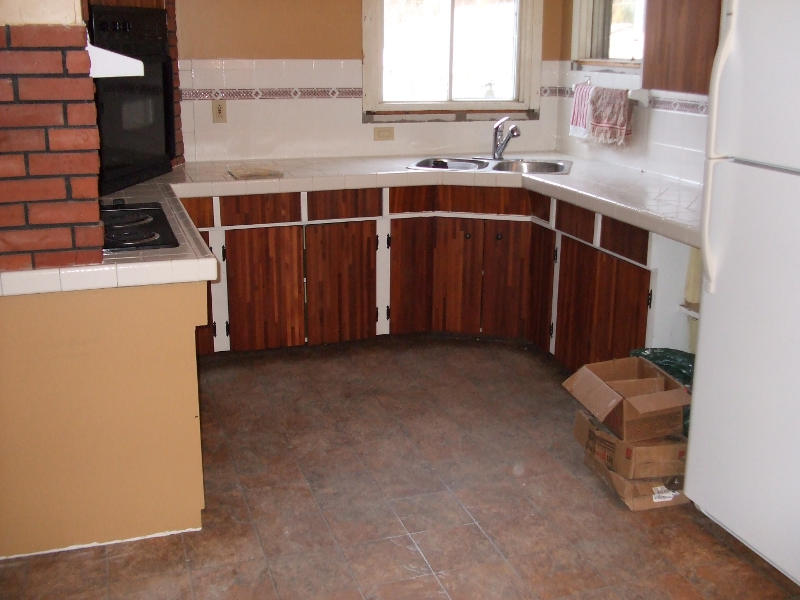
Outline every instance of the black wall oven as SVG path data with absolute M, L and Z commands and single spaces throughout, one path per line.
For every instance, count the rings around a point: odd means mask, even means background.
M 168 50 L 166 22 L 166 10 L 154 9 L 92 5 L 89 30 L 92 43 L 96 46 L 139 59 L 144 63 L 144 77 L 112 77 L 95 79 L 100 145 L 100 193 L 104 195 L 169 171 L 175 148 L 172 68 Z

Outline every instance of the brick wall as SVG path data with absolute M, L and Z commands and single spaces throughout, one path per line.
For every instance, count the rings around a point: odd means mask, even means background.
M 0 271 L 97 263 L 102 260 L 103 227 L 100 221 L 98 204 L 99 142 L 94 101 L 94 84 L 89 75 L 89 57 L 85 50 L 86 30 L 81 26 L 37 25 L 6 26 L 0 29 L 0 188 Z

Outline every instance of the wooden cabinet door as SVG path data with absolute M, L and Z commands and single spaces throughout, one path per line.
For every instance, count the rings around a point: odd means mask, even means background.
M 376 335 L 376 226 L 374 221 L 353 222 L 306 226 L 306 273 L 308 324 L 308 341 L 311 345 L 367 338 Z
M 304 344 L 303 243 L 303 232 L 300 226 L 230 230 L 226 232 L 226 260 L 231 350 L 252 350 Z
M 432 327 L 433 266 L 434 218 L 410 218 L 408 219 L 396 219 L 391 222 L 390 303 L 391 308 L 390 321 L 390 333 L 395 334 L 430 332 Z
M 211 282 L 207 282 L 207 324 L 196 327 L 196 351 L 197 355 L 205 355 L 214 353 L 214 329 L 212 311 L 211 286 Z M 199 232 L 207 246 L 209 243 L 209 234 L 204 230 Z
M 435 219 L 435 236 L 433 257 L 432 330 L 455 333 L 479 334 L 481 321 L 481 287 L 483 252 L 483 239 L 484 223 L 480 220 L 440 217 Z
M 533 224 L 531 231 L 530 254 L 531 292 L 528 323 L 525 337 L 542 351 L 549 352 L 550 344 L 550 328 L 552 321 L 552 308 L 554 276 L 555 231 Z
M 647 0 L 642 87 L 646 89 L 659 89 L 702 94 L 707 94 L 712 66 L 717 47 L 721 12 L 721 0 L 709 0 L 701 2 L 694 0 Z
M 562 240 L 559 273 L 558 308 L 556 330 L 555 358 L 573 371 L 585 363 L 628 356 L 631 350 L 645 345 L 650 275 L 648 270 L 595 249 L 565 236 Z

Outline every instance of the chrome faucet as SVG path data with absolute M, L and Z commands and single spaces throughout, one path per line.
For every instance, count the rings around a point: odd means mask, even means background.
M 505 124 L 511 117 L 505 116 L 494 123 L 493 127 L 492 146 L 492 158 L 495 160 L 501 160 L 504 152 L 512 137 L 519 137 L 521 133 L 517 125 L 512 123 L 504 137 L 504 130 Z

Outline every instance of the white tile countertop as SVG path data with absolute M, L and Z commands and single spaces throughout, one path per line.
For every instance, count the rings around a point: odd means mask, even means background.
M 210 196 L 424 185 L 471 185 L 491 187 L 521 187 L 557 198 L 692 246 L 699 246 L 702 186 L 626 167 L 550 152 L 543 153 L 509 154 L 506 158 L 552 159 L 573 161 L 569 174 L 530 174 L 492 172 L 410 171 L 407 167 L 424 156 L 332 158 L 197 162 L 184 165 L 167 174 L 104 197 L 101 202 L 124 197 L 127 203 L 160 201 L 180 244 L 178 248 L 105 252 L 102 264 L 0 273 L 0 295 L 12 295 L 210 280 L 218 278 L 217 260 L 206 246 L 177 197 Z M 268 179 L 237 180 L 231 173 L 238 170 L 270 170 L 279 175 Z

